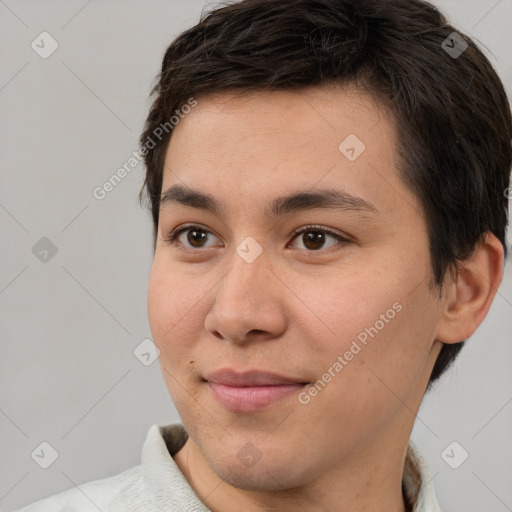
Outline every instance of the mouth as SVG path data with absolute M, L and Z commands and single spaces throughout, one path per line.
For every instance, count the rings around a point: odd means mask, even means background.
M 218 403 L 224 408 L 232 412 L 255 412 L 266 408 L 298 392 L 308 383 L 295 378 L 274 373 L 255 370 L 239 372 L 229 369 L 222 369 L 210 374 L 204 379 Z

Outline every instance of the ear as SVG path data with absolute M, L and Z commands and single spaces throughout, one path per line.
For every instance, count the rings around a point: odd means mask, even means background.
M 487 315 L 503 277 L 504 265 L 504 250 L 500 241 L 492 233 L 487 233 L 484 239 L 475 249 L 468 259 L 459 263 L 455 277 L 450 276 L 448 272 L 444 287 L 445 295 L 443 302 L 442 316 L 436 332 L 436 339 L 444 343 L 452 344 L 466 340 L 471 337 Z

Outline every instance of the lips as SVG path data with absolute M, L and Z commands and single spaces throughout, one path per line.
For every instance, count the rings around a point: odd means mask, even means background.
M 243 372 L 238 372 L 228 369 L 221 369 L 208 375 L 206 379 L 207 381 L 228 386 L 237 387 L 271 386 L 297 384 L 303 384 L 306 382 L 301 382 L 300 379 L 296 379 L 269 372 L 259 371 L 255 370 Z
M 299 391 L 306 383 L 298 379 L 273 373 L 254 370 L 240 373 L 230 369 L 221 369 L 210 374 L 206 377 L 209 387 L 218 403 L 224 408 L 233 412 L 254 412 L 268 407 Z

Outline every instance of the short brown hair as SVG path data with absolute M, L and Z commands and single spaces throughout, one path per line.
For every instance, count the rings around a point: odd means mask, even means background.
M 424 210 L 429 236 L 433 286 L 441 287 L 446 270 L 454 270 L 458 262 L 467 258 L 486 232 L 492 232 L 506 248 L 508 201 L 506 191 L 510 185 L 512 123 L 509 103 L 502 84 L 492 66 L 470 37 L 455 30 L 435 7 L 423 0 L 245 0 L 218 8 L 204 15 L 199 23 L 179 36 L 166 50 L 157 84 L 151 92 L 155 97 L 140 139 L 147 171 L 140 199 L 146 198 L 152 214 L 156 242 L 165 153 L 173 130 L 169 130 L 149 149 L 149 143 L 158 127 L 165 124 L 190 98 L 226 91 L 293 90 L 335 82 L 362 84 L 389 104 L 399 131 L 400 178 L 418 197 Z M 429 386 L 441 375 L 456 357 L 463 344 L 444 344 L 430 376 Z M 461 55 L 448 52 L 457 44 Z

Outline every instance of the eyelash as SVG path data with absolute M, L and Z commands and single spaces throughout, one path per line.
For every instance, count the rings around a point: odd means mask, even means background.
M 197 251 L 202 248 L 191 248 L 183 246 L 183 244 L 179 243 L 177 239 L 182 233 L 194 229 L 199 230 L 209 234 L 214 234 L 200 225 L 191 224 L 183 225 L 175 229 L 163 237 L 163 241 L 168 245 L 177 245 L 179 250 L 188 251 Z M 300 234 L 308 232 L 320 232 L 331 236 L 340 242 L 346 243 L 350 243 L 350 240 L 326 228 L 316 225 L 308 225 L 294 230 L 292 234 L 292 241 Z M 325 250 L 320 249 L 316 251 L 312 250 L 306 251 L 311 253 L 320 252 L 325 252 L 335 246 L 332 246 Z

